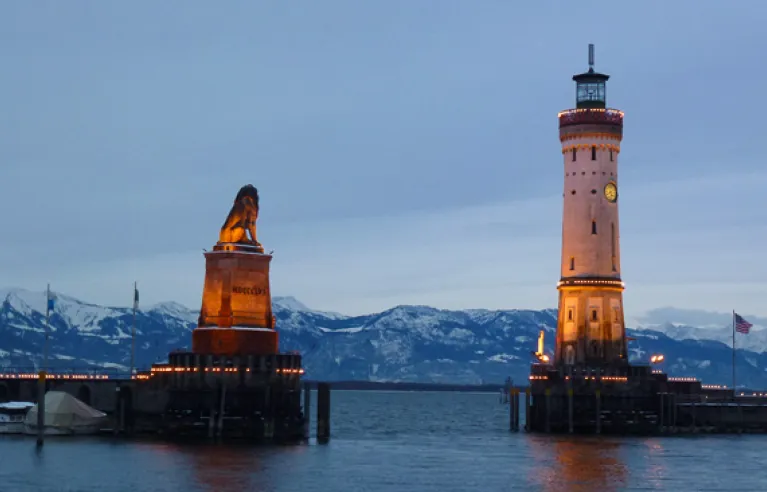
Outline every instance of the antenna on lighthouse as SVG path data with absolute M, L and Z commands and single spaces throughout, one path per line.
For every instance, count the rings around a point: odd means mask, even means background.
M 594 44 L 590 44 L 588 45 L 589 51 L 589 62 L 589 69 L 593 71 L 594 59 Z

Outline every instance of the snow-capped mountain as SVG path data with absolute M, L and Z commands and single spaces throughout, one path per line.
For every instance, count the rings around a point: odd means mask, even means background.
M 275 297 L 273 301 L 281 350 L 302 352 L 308 378 L 318 380 L 365 380 L 460 383 L 501 383 L 508 376 L 525 382 L 539 330 L 546 330 L 546 346 L 550 351 L 556 323 L 556 310 L 482 310 L 449 311 L 423 306 L 397 306 L 383 312 L 360 316 L 350 316 L 313 310 L 291 297 Z M 97 306 L 58 293 L 55 308 L 50 317 L 49 364 L 54 367 L 69 368 L 95 367 L 126 371 L 130 362 L 133 316 L 131 308 Z M 633 361 L 646 361 L 653 352 L 666 355 L 664 370 L 675 376 L 696 376 L 708 383 L 727 384 L 731 383 L 731 328 L 705 329 L 677 324 L 648 324 L 631 331 L 630 354 Z M 41 362 L 45 329 L 45 294 L 14 289 L 0 290 L 0 366 L 38 367 Z M 138 367 L 146 367 L 153 362 L 164 360 L 170 350 L 189 347 L 198 312 L 168 301 L 139 311 L 136 317 L 136 359 Z M 749 347 L 737 351 L 739 384 L 767 388 L 767 355 L 762 349 L 767 330 L 757 330 L 748 335 L 739 335 L 736 345 Z

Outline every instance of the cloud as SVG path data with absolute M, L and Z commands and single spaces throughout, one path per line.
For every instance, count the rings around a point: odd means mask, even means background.
M 189 0 L 182 9 L 166 7 L 149 11 L 112 5 L 44 12 L 21 3 L 7 9 L 8 25 L 0 49 L 6 64 L 0 92 L 15 95 L 3 104 L 0 177 L 0 284 L 39 290 L 49 281 L 58 289 L 101 304 L 129 304 L 132 281 L 140 281 L 143 302 L 177 300 L 193 307 L 199 303 L 205 264 L 200 249 L 211 247 L 237 188 L 252 181 L 262 194 L 261 240 L 276 251 L 272 276 L 274 293 L 294 295 L 312 307 L 353 313 L 382 309 L 397 303 L 425 303 L 445 307 L 550 307 L 555 304 L 560 250 L 562 167 L 556 136 L 556 112 L 573 104 L 572 74 L 584 69 L 587 43 L 597 44 L 597 68 L 610 74 L 608 103 L 626 111 L 625 137 L 620 156 L 622 262 L 628 311 L 637 312 L 664 305 L 764 313 L 765 185 L 760 130 L 763 126 L 765 69 L 757 60 L 766 35 L 760 22 L 767 4 L 742 2 L 723 11 L 716 2 L 655 2 L 650 5 L 564 6 L 555 13 L 542 5 L 501 3 L 481 10 L 459 3 L 437 11 L 407 2 L 281 5 L 248 3 L 220 8 Z
M 561 241 L 561 195 L 494 204 L 387 216 L 273 224 L 261 228 L 261 241 L 276 252 L 272 265 L 272 291 L 278 295 L 293 295 L 311 307 L 353 314 L 382 310 L 397 304 L 428 304 L 445 308 L 543 308 L 555 306 Z M 621 238 L 626 310 L 630 316 L 664 305 L 726 312 L 731 309 L 765 315 L 763 298 L 767 288 L 767 263 L 761 261 L 767 230 L 760 191 L 767 185 L 767 173 L 729 174 L 621 187 Z M 202 249 L 108 261 L 82 262 L 50 269 L 48 278 L 56 278 L 54 287 L 89 300 L 110 304 L 129 304 L 132 280 L 139 280 L 144 302 L 176 300 L 193 307 L 199 304 L 204 274 Z M 37 277 L 35 285 L 21 281 L 23 288 L 40 288 L 43 279 Z M 218 230 L 210 230 L 206 249 L 215 242 Z

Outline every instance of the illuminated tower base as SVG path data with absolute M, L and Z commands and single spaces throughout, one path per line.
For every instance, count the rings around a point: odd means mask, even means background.
M 597 366 L 607 364 L 627 364 L 622 307 L 622 282 L 610 279 L 597 280 L 593 279 L 563 279 L 558 287 L 559 293 L 558 327 L 555 360 L 557 364 Z

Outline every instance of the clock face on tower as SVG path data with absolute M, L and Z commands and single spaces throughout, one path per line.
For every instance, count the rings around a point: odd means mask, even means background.
M 614 182 L 610 182 L 605 186 L 604 190 L 604 194 L 607 200 L 614 203 L 617 199 L 617 188 Z

